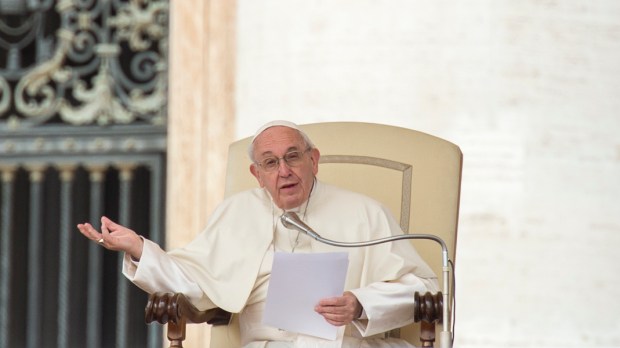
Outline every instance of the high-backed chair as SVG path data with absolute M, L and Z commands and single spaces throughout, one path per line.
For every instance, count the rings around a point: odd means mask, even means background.
M 320 151 L 321 155 L 318 177 L 322 181 L 365 194 L 385 204 L 399 220 L 403 231 L 413 234 L 434 234 L 445 242 L 450 260 L 455 261 L 462 161 L 462 154 L 458 146 L 447 141 L 418 131 L 386 125 L 356 122 L 328 122 L 311 124 L 301 126 Z M 211 347 L 240 347 L 236 314 L 231 317 L 222 311 L 198 312 L 179 294 L 153 294 L 146 309 L 146 321 L 169 322 L 168 335 L 172 347 L 179 347 L 184 338 L 186 322 L 208 322 L 213 324 Z M 415 314 L 422 324 L 413 324 L 392 333 L 420 346 L 420 334 L 423 346 L 432 346 L 435 338 L 435 323 L 441 322 L 442 307 L 451 305 L 444 302 L 440 294 L 419 296 Z M 257 186 L 256 180 L 249 172 L 250 161 L 246 151 L 251 138 L 246 138 L 230 144 L 226 186 L 226 196 Z M 420 254 L 435 272 L 440 280 L 440 288 L 444 289 L 442 249 L 436 242 L 425 240 L 413 240 L 414 244 Z M 229 321 L 230 325 L 218 325 Z

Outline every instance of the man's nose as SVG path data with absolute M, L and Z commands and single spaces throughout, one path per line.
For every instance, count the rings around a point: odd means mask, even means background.
M 278 171 L 279 175 L 285 177 L 290 175 L 291 171 L 290 167 L 286 162 L 284 159 L 281 159 L 278 164 Z

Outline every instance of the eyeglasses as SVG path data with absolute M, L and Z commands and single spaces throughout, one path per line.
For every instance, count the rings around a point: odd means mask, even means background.
M 298 166 L 301 162 L 304 154 L 310 150 L 310 148 L 303 151 L 291 151 L 285 154 L 280 158 L 274 156 L 265 158 L 256 164 L 269 173 L 278 169 L 280 164 L 280 160 L 284 160 L 284 161 L 288 167 L 294 167 Z

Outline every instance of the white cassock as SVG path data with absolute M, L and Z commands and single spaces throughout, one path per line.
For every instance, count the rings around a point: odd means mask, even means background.
M 437 277 L 407 240 L 360 248 L 339 248 L 324 244 L 282 226 L 279 218 L 283 211 L 275 206 L 266 190 L 257 188 L 234 195 L 223 201 L 210 218 L 207 228 L 186 246 L 166 253 L 156 244 L 146 239 L 140 263 L 133 263 L 126 254 L 123 271 L 126 277 L 147 292 L 183 292 L 199 309 L 220 308 L 233 313 L 239 313 L 241 340 L 245 348 L 264 347 L 267 341 L 281 341 L 292 342 L 288 347 L 407 347 L 405 341 L 393 338 L 383 339 L 383 333 L 413 323 L 413 292 L 438 291 Z M 345 251 L 350 255 L 345 289 L 354 293 L 364 308 L 363 318 L 339 329 L 339 338 L 334 342 L 280 330 L 262 324 L 262 317 L 274 252 L 279 251 L 307 253 Z M 365 196 L 316 181 L 308 202 L 295 210 L 302 220 L 325 238 L 345 242 L 365 241 L 403 233 L 387 208 Z

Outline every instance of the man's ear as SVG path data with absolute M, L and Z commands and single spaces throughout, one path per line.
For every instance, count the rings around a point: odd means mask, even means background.
M 257 180 L 260 187 L 264 187 L 260 174 L 256 165 L 257 164 L 252 163 L 249 168 L 251 173 Z
M 317 148 L 313 148 L 311 151 L 311 159 L 313 162 L 313 174 L 315 175 L 318 173 L 318 169 L 320 157 L 320 152 Z

